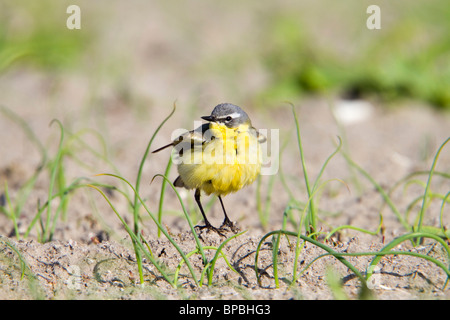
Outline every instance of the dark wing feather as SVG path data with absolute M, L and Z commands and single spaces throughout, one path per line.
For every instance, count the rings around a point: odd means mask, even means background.
M 171 143 L 155 150 L 151 153 L 156 153 L 171 146 L 176 147 L 179 143 L 184 142 L 189 143 L 193 146 L 194 145 L 200 145 L 210 140 L 209 127 L 209 123 L 206 123 L 201 126 L 182 135 L 178 137 Z

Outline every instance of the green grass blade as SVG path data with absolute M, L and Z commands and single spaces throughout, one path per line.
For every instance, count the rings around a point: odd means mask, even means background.
M 39 281 L 36 276 L 31 270 L 23 256 L 17 247 L 6 238 L 1 236 L 0 237 L 0 242 L 9 247 L 17 255 L 20 264 L 21 276 L 20 280 L 23 281 L 25 276 L 26 276 L 28 283 L 29 291 L 30 289 L 31 298 L 35 300 L 44 300 L 45 298 L 44 290 L 42 288 L 39 283 Z M 0 249 L 0 254 L 2 251 Z
M 320 171 L 313 186 L 312 190 L 314 191 L 317 187 L 321 177 L 330 160 L 339 152 L 342 146 L 342 139 L 338 136 L 339 143 L 335 150 L 326 160 L 322 166 Z
M 164 269 L 156 260 L 153 255 L 144 248 L 139 238 L 135 235 L 133 231 L 128 225 L 105 194 L 101 189 L 93 185 L 87 185 L 92 188 L 93 188 L 99 192 L 104 198 L 112 209 L 122 224 L 132 240 L 133 246 L 135 246 L 135 251 L 139 250 L 145 253 L 146 257 L 148 258 L 161 274 L 167 282 L 168 281 L 172 286 L 176 287 L 176 285 L 170 277 L 166 274 Z M 142 284 L 142 278 L 140 283 Z
M 56 119 L 51 121 L 50 125 L 56 122 L 60 128 L 60 139 L 58 149 L 55 158 L 52 162 L 50 172 L 50 182 L 48 192 L 48 203 L 50 204 L 53 194 L 53 190 L 59 166 L 62 153 L 63 142 L 64 138 L 64 129 L 60 121 Z M 44 242 L 50 240 L 50 224 L 52 215 L 51 212 L 51 205 L 47 205 L 47 214 L 45 226 L 42 237 L 41 241 Z
M 5 189 L 4 194 L 6 202 L 8 209 L 4 207 L 0 207 L 7 217 L 12 220 L 16 237 L 16 238 L 20 240 L 20 235 L 17 222 L 17 218 L 18 218 L 12 204 L 9 194 L 9 190 L 7 180 L 5 180 Z
M 347 162 L 353 167 L 357 169 L 363 176 L 371 182 L 378 191 L 387 205 L 389 206 L 399 221 L 406 230 L 411 231 L 411 227 L 403 217 L 389 196 L 377 182 L 363 169 L 352 160 L 346 153 L 342 153 Z
M 419 232 L 413 232 L 401 236 L 393 240 L 380 250 L 380 252 L 385 252 L 389 251 L 396 246 L 405 241 L 418 238 L 429 238 L 434 240 L 442 245 L 447 254 L 447 259 L 450 264 L 450 250 L 447 244 L 442 238 L 437 235 L 431 233 Z M 373 273 L 374 268 L 382 258 L 382 255 L 377 255 L 370 264 L 368 268 L 366 279 L 369 279 Z M 450 270 L 450 265 L 448 269 Z M 430 258 L 432 257 L 427 257 Z M 427 259 L 430 260 L 432 259 Z
M 404 255 L 416 257 L 429 261 L 433 263 L 444 271 L 448 278 L 450 277 L 450 269 L 443 263 L 435 258 L 428 256 L 428 255 L 415 252 L 407 251 L 384 250 L 384 247 L 382 250 L 375 252 L 368 252 L 342 253 L 338 252 L 335 254 L 329 253 L 325 253 L 320 255 L 316 257 L 310 262 L 305 266 L 301 273 L 305 272 L 310 266 L 320 259 L 324 257 L 331 256 L 352 257 L 367 256 L 373 256 L 377 259 L 380 259 L 385 256 L 390 255 Z M 373 275 L 373 271 L 376 264 L 370 264 L 366 271 L 367 281 Z
M 278 288 L 279 288 L 279 284 L 278 267 L 278 254 L 280 243 L 281 234 L 277 234 L 274 241 L 271 243 L 276 242 L 273 244 L 272 251 L 273 271 L 275 283 L 275 287 Z
M 304 178 L 308 196 L 308 200 L 311 198 L 312 190 L 309 182 L 303 150 L 302 144 L 301 140 L 300 127 L 296 112 L 295 113 L 295 108 L 293 104 L 291 104 L 292 110 L 294 117 L 296 127 L 298 147 L 299 149 Z M 310 234 L 313 230 L 317 230 L 316 219 L 316 212 L 313 200 L 308 204 L 309 210 L 307 225 L 307 229 Z
M 173 114 L 176 108 L 174 103 L 172 112 L 162 121 L 153 134 L 150 140 L 147 145 L 146 149 L 140 163 L 137 175 L 135 187 L 136 190 L 134 200 L 133 209 L 134 227 L 134 231 L 138 239 L 140 238 L 139 215 L 139 209 L 140 205 L 139 204 L 138 197 L 142 175 L 143 167 L 147 158 L 149 151 L 154 139 L 159 131 L 166 122 Z M 137 253 L 136 257 L 140 274 L 142 274 L 142 258 L 140 255 L 139 249 L 135 252 Z
M 262 227 L 265 229 L 267 228 L 269 221 L 270 208 L 271 204 L 272 196 L 273 189 L 276 175 L 272 175 L 269 179 L 268 185 L 268 189 L 266 195 L 265 201 L 262 200 L 261 196 L 261 192 L 262 176 L 259 176 L 257 180 L 256 194 L 257 210 L 259 219 Z M 264 206 L 262 205 L 264 201 Z
M 326 273 L 326 278 L 328 286 L 334 298 L 334 300 L 348 300 L 349 298 L 345 292 L 343 288 L 343 285 L 342 280 L 340 276 L 332 267 L 328 267 Z
M 354 273 L 360 280 L 363 287 L 366 287 L 366 280 L 360 272 L 350 263 L 342 256 L 337 252 L 325 245 L 309 237 L 299 234 L 295 232 L 283 230 L 276 230 L 270 232 L 263 236 L 259 242 L 256 250 L 255 259 L 255 271 L 258 282 L 260 285 L 260 281 L 258 267 L 258 261 L 259 253 L 261 246 L 264 242 L 266 238 L 272 235 L 279 234 L 285 234 L 285 235 L 297 237 L 314 245 L 322 249 L 334 257 L 340 262 L 342 263 Z
M 198 248 L 197 248 L 192 251 L 185 254 L 186 258 L 186 259 L 183 259 L 180 261 L 175 271 L 174 276 L 174 283 L 178 283 L 179 272 L 180 272 L 182 266 L 187 260 L 189 258 L 193 255 L 199 252 Z
M 279 167 L 278 175 L 283 186 L 285 190 L 288 194 L 291 201 L 296 201 L 297 203 L 296 197 L 295 197 L 293 192 L 290 187 L 289 187 L 283 170 L 283 166 L 281 164 Z M 284 151 L 286 147 L 290 141 L 289 139 L 286 139 L 281 149 L 280 148 L 280 153 L 279 158 L 280 156 L 279 163 L 282 163 L 282 157 L 284 153 Z
M 166 187 L 167 183 L 165 179 L 163 179 L 161 189 L 159 204 L 158 209 L 158 220 L 161 225 L 162 222 L 162 216 L 164 199 Z M 164 176 L 167 177 L 168 177 L 172 166 L 172 157 L 169 157 L 169 158 L 165 171 Z M 158 229 L 158 237 L 162 236 L 161 235 L 161 231 L 162 230 Z
M 247 230 L 245 230 L 230 237 L 223 241 L 219 246 L 216 251 L 216 253 L 210 263 L 209 270 L 208 281 L 208 285 L 210 286 L 212 285 L 212 281 L 214 269 L 214 267 L 219 256 L 219 254 L 222 254 L 229 267 L 235 272 L 237 272 L 238 271 L 234 270 L 228 262 L 225 256 L 222 252 L 223 247 L 231 240 L 247 232 Z
M 185 261 L 188 267 L 195 282 L 199 284 L 192 266 L 186 256 L 182 250 L 170 235 L 158 221 L 156 217 L 150 211 L 145 203 L 141 198 L 139 194 L 137 194 L 135 188 L 127 180 L 122 177 L 118 176 L 119 175 L 104 173 L 106 174 L 99 174 L 102 175 L 111 176 L 119 179 L 125 182 L 132 190 L 137 196 L 138 200 L 144 208 L 153 221 L 177 250 Z M 178 193 L 177 195 L 187 216 L 187 213 L 181 200 L 181 196 L 180 198 Z M 201 249 L 197 235 L 196 235 L 194 231 L 194 237 L 196 237 L 197 245 L 199 245 Z M 204 262 L 206 259 L 203 252 L 202 255 L 204 258 Z M 174 189 L 174 186 L 168 181 L 168 182 Z
M 430 171 L 417 171 L 409 174 L 404 177 L 396 182 L 391 188 L 389 191 L 389 195 L 390 194 L 397 188 L 402 184 L 410 180 L 414 177 L 420 175 L 427 175 L 427 177 L 430 173 Z M 437 175 L 442 177 L 443 178 L 450 179 L 450 174 L 445 172 L 435 171 L 434 172 L 434 176 L 436 176 Z
M 174 102 L 173 108 L 170 114 L 162 121 L 153 134 L 147 146 L 143 156 L 140 163 L 139 168 L 137 175 L 136 181 L 134 205 L 134 221 L 135 233 L 137 234 L 139 233 L 139 229 L 138 220 L 139 222 L 138 213 L 139 205 L 138 196 L 140 188 L 140 184 L 142 176 L 143 167 L 147 158 L 151 146 L 157 134 L 165 123 L 167 122 L 174 113 L 176 109 L 176 106 Z
M 41 155 L 41 160 L 39 165 L 32 176 L 27 180 L 19 190 L 16 195 L 13 207 L 14 215 L 16 219 L 19 218 L 23 208 L 36 182 L 39 175 L 44 169 L 47 162 L 47 153 L 45 148 L 37 137 L 37 136 L 34 132 L 29 126 L 25 120 L 8 108 L 0 105 L 0 111 L 9 118 L 13 121 L 20 127 L 31 142 L 36 146 L 38 150 Z
M 427 204 L 427 202 L 429 195 L 431 182 L 433 175 L 440 153 L 446 144 L 450 141 L 450 137 L 449 137 L 442 143 L 434 157 L 433 163 L 430 170 L 425 190 L 422 204 L 421 209 L 419 215 L 419 220 L 416 231 L 420 232 L 422 227 L 424 217 Z
M 168 183 L 175 193 L 182 207 L 183 212 L 188 223 L 191 231 L 194 237 L 197 247 L 199 250 L 202 256 L 204 264 L 206 264 L 207 260 L 201 245 L 200 241 L 196 232 L 195 233 L 195 228 L 189 215 L 178 192 L 172 182 L 168 180 L 169 179 L 165 176 L 160 174 L 156 174 L 153 179 L 158 176 L 162 177 Z M 158 221 L 158 225 L 160 225 L 159 223 Z
M 442 203 L 440 211 L 440 227 L 448 242 L 450 239 L 450 230 L 446 230 L 446 229 L 443 222 L 443 212 L 445 204 L 447 201 L 447 199 L 450 199 L 450 192 L 448 192 L 444 198 L 442 202 Z

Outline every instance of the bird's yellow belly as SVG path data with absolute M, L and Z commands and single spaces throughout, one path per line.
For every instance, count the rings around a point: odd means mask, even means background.
M 223 139 L 217 139 L 200 149 L 192 150 L 192 154 L 183 154 L 184 161 L 178 165 L 178 171 L 185 185 L 189 189 L 199 189 L 203 191 L 207 194 L 225 195 L 229 193 L 238 191 L 245 186 L 251 184 L 256 179 L 260 172 L 261 166 L 261 152 L 258 142 L 255 137 L 251 136 L 246 133 L 242 133 Z
M 207 194 L 225 195 L 229 193 L 238 191 L 245 186 L 252 183 L 260 173 L 260 164 L 235 164 L 180 164 L 178 167 L 178 171 L 186 187 L 190 189 L 200 189 Z

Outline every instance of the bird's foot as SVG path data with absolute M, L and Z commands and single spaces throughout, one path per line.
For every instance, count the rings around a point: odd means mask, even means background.
M 232 231 L 233 233 L 237 233 L 239 230 L 239 228 L 230 220 L 226 218 L 223 222 L 219 229 L 220 230 L 226 231 L 227 229 Z
M 207 223 L 203 226 L 200 226 L 198 225 L 194 227 L 197 228 L 201 231 L 201 230 L 206 229 L 207 232 L 212 231 L 216 232 L 219 235 L 226 238 L 226 236 L 221 232 L 223 231 L 222 228 L 216 228 L 209 223 Z

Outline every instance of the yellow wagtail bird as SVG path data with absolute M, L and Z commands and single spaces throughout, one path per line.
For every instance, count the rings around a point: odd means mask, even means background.
M 195 199 L 203 216 L 205 226 L 196 226 L 203 229 L 213 230 L 222 235 L 220 231 L 227 227 L 235 231 L 234 226 L 227 214 L 221 197 L 238 190 L 254 182 L 260 172 L 262 160 L 261 143 L 265 142 L 266 138 L 253 128 L 249 116 L 239 107 L 229 103 L 224 103 L 216 106 L 210 116 L 200 117 L 208 122 L 195 129 L 180 136 L 171 143 L 154 151 L 155 153 L 172 145 L 176 151 L 179 175 L 174 182 L 174 186 L 190 189 L 195 189 Z M 213 194 L 218 195 L 225 217 L 220 229 L 213 227 L 207 219 L 200 200 L 201 190 L 207 195 Z

